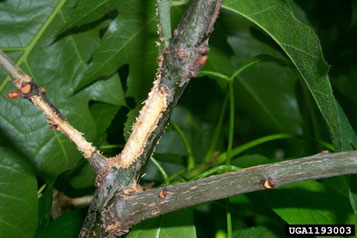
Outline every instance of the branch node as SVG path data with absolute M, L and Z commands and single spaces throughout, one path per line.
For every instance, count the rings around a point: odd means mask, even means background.
M 164 95 L 167 95 L 168 93 L 168 87 L 165 85 L 160 85 L 159 88 L 160 93 Z
M 21 93 L 26 94 L 30 93 L 31 89 L 32 89 L 30 84 L 25 82 L 24 81 L 20 90 Z
M 56 131 L 58 128 L 58 124 L 55 123 L 51 121 L 48 122 L 50 128 L 51 128 L 52 131 Z
M 14 79 L 14 81 L 13 82 L 17 89 L 18 88 L 20 91 L 21 89 L 24 85 L 33 81 L 33 79 L 29 76 L 27 74 L 23 74 L 18 77 L 19 78 Z
M 159 195 L 159 198 L 163 199 L 167 196 L 168 192 L 168 191 L 165 187 L 164 189 L 160 191 L 158 197 Z
M 202 45 L 197 48 L 197 52 L 203 55 L 206 55 L 209 51 L 210 50 L 208 46 L 205 44 Z
M 264 188 L 266 189 L 270 189 L 274 188 L 276 184 L 275 185 L 275 181 L 271 178 L 267 178 L 264 183 Z
M 173 34 L 174 37 L 178 37 L 179 33 L 178 29 L 174 29 Z
M 188 54 L 187 53 L 183 48 L 179 48 L 177 51 L 177 54 L 180 60 L 181 59 L 182 60 L 188 58 Z
M 197 59 L 195 63 L 199 68 L 200 69 L 204 66 L 208 58 L 205 54 L 204 56 L 200 57 L 198 60 Z

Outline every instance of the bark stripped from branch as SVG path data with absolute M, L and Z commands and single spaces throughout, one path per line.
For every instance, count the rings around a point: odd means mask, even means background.
M 178 27 L 174 32 L 174 36 L 170 47 L 164 49 L 163 57 L 159 57 L 159 68 L 156 80 L 147 100 L 146 101 L 134 126 L 131 134 L 121 154 L 111 159 L 111 166 L 117 168 L 128 168 L 138 159 L 142 161 L 137 168 L 138 172 L 146 162 L 167 125 L 168 119 L 171 113 L 171 109 L 175 106 L 183 91 L 191 78 L 196 76 L 207 60 L 208 44 L 208 39 L 213 30 L 213 24 L 217 19 L 222 0 L 192 0 L 185 13 Z
M 156 79 L 154 85 L 144 106 L 140 113 L 138 118 L 133 127 L 132 132 L 122 152 L 109 160 L 109 165 L 107 169 L 99 179 L 98 187 L 95 198 L 91 205 L 84 225 L 81 231 L 80 237 L 114 237 L 129 232 L 128 228 L 121 229 L 120 220 L 111 219 L 106 214 L 110 207 L 108 207 L 114 199 L 124 200 L 137 192 L 137 181 L 140 173 L 154 149 L 166 127 L 173 109 L 191 78 L 196 76 L 207 60 L 208 44 L 208 40 L 210 35 L 213 30 L 213 24 L 217 19 L 222 0 L 191 0 L 174 34 L 169 47 L 163 50 L 163 55 L 158 58 L 159 63 L 159 67 Z
M 109 210 L 106 214 L 108 220 L 114 220 L 118 221 L 117 226 L 121 230 L 127 230 L 133 225 L 138 223 L 143 220 L 161 215 L 166 213 L 206 202 L 229 197 L 234 195 L 278 187 L 284 185 L 307 180 L 311 180 L 357 173 L 357 151 L 351 151 L 332 154 L 321 153 L 313 156 L 276 163 L 257 166 L 236 171 L 176 185 L 159 188 L 134 194 L 126 199 L 117 199 L 113 200 Z
M 163 112 L 165 112 L 167 108 L 167 91 L 165 86 L 161 85 L 159 87 L 159 78 L 154 82 L 154 86 L 150 93 L 148 98 L 145 103 L 135 124 L 134 124 L 132 132 L 124 148 L 120 154 L 112 159 L 112 166 L 118 168 L 127 168 L 143 153 L 144 149 L 147 145 L 148 138 L 157 127 L 157 122 L 161 119 Z
M 99 175 L 106 166 L 107 161 L 93 145 L 86 141 L 82 134 L 70 125 L 55 106 L 47 98 L 45 89 L 38 86 L 34 79 L 26 74 L 18 67 L 0 50 L 0 64 L 9 75 L 11 78 L 13 83 L 17 89 L 17 91 L 12 91 L 7 93 L 8 97 L 13 99 L 19 97 L 29 100 L 47 116 L 51 129 L 60 131 L 76 144 L 78 148 L 93 167 Z

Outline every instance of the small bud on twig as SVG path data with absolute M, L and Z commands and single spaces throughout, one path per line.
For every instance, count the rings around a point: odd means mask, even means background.
M 10 91 L 6 94 L 8 98 L 13 99 L 20 97 L 20 92 L 16 91 Z
M 275 187 L 275 183 L 273 179 L 269 178 L 267 178 L 264 183 L 264 188 L 269 189 L 273 189 L 271 188 Z

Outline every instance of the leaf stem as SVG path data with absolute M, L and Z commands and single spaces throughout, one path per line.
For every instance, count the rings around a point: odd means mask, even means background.
M 47 184 L 43 184 L 39 189 L 37 192 L 37 195 L 40 196 L 43 191 L 44 191 L 47 186 Z
M 323 146 L 331 151 L 335 151 L 334 147 L 330 144 L 326 142 L 313 138 L 296 135 L 288 134 L 280 133 L 282 134 L 275 134 L 259 138 L 242 145 L 235 147 L 232 151 L 232 153 L 231 158 L 235 157 L 241 153 L 256 146 L 272 141 L 281 139 L 285 139 L 292 138 L 301 139 L 309 141 L 312 141 L 319 144 Z M 221 153 L 216 159 L 216 165 L 224 163 L 227 156 L 226 153 Z
M 183 174 L 187 171 L 187 169 L 183 169 L 179 171 L 174 174 L 168 178 L 168 183 L 172 183 L 170 182 L 172 181 L 178 177 L 179 176 Z
M 227 232 L 228 238 L 232 238 L 232 227 L 231 212 L 231 208 L 229 200 L 229 198 L 227 198 L 225 199 L 226 205 L 226 212 L 227 228 Z
M 103 145 L 98 147 L 102 150 L 107 149 L 122 148 L 125 146 L 122 144 L 117 144 L 113 145 Z
M 233 81 L 240 73 L 253 66 L 261 62 L 262 60 L 259 58 L 253 58 L 247 62 L 237 70 L 234 73 L 230 78 L 230 81 Z
M 229 133 L 227 150 L 226 157 L 226 165 L 229 166 L 230 164 L 232 152 L 233 139 L 234 129 L 234 96 L 233 85 L 233 81 L 230 81 L 229 84 L 229 89 L 230 107 L 230 112 L 229 129 Z
M 210 71 L 206 71 L 202 70 L 201 72 L 200 70 L 200 76 L 210 76 L 225 80 L 225 81 L 229 81 L 230 79 L 231 78 L 226 75 L 222 74 L 218 72 Z
M 227 107 L 228 99 L 229 99 L 228 95 L 226 95 L 220 112 L 219 117 L 215 131 L 208 151 L 205 156 L 204 161 L 206 163 L 210 163 L 211 161 L 218 142 L 219 136 L 221 133 L 222 126 L 225 113 Z
M 162 175 L 164 179 L 164 184 L 169 184 L 169 180 L 167 179 L 169 179 L 167 174 L 158 161 L 152 157 L 150 157 L 150 159 L 153 163 L 158 169 Z
M 192 150 L 189 143 L 188 142 L 183 132 L 175 122 L 171 120 L 170 123 L 176 131 L 181 138 L 183 142 L 187 152 L 188 157 L 187 164 L 187 170 L 190 170 L 194 168 L 195 166 L 195 159 L 193 155 Z
M 243 152 L 254 147 L 262 144 L 268 142 L 280 139 L 291 138 L 295 137 L 294 136 L 290 134 L 274 134 L 272 135 L 271 135 L 259 138 L 239 146 L 235 147 L 232 151 L 231 157 L 234 157 Z M 223 153 L 218 156 L 216 160 L 216 164 L 220 164 L 224 163 L 227 157 L 227 152 L 225 153 Z
M 207 177 L 213 174 L 217 174 L 234 171 L 242 169 L 236 166 L 230 165 L 229 166 L 225 165 L 221 165 L 212 168 L 205 171 L 201 174 L 191 179 L 191 181 L 196 180 Z
M 234 74 L 228 84 L 229 91 L 230 107 L 230 111 L 229 115 L 230 115 L 229 125 L 229 129 L 228 146 L 226 156 L 226 166 L 230 166 L 233 142 L 234 128 L 234 108 L 235 110 L 234 103 L 234 95 L 233 84 Z M 226 204 L 226 210 L 227 230 L 228 238 L 232 238 L 232 230 L 231 211 L 229 199 L 230 198 L 226 198 L 225 200 Z M 228 172 L 228 168 L 226 168 L 226 172 Z M 244 70 L 244 68 L 240 71 Z

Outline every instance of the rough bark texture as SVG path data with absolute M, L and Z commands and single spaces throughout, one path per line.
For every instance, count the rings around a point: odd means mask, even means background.
M 274 188 L 282 185 L 294 183 L 307 180 L 319 179 L 341 175 L 357 173 L 357 151 L 330 154 L 323 154 L 323 153 L 308 157 L 271 164 L 262 165 L 244 169 L 237 171 L 213 176 L 195 181 L 154 189 L 130 195 L 120 199 L 116 198 L 111 203 L 109 211 L 105 215 L 108 220 L 114 220 L 118 221 L 117 226 L 122 230 L 129 229 L 133 224 L 137 224 L 142 220 L 158 216 L 173 211 L 190 206 L 228 197 L 239 194 L 255 191 Z
M 113 201 L 124 200 L 129 196 L 140 191 L 140 186 L 137 185 L 138 176 L 149 158 L 166 127 L 173 109 L 191 78 L 196 76 L 207 60 L 208 44 L 209 37 L 213 30 L 213 26 L 218 16 L 222 0 L 192 0 L 189 4 L 177 28 L 174 32 L 173 38 L 169 48 L 164 49 L 163 56 L 159 57 L 159 70 L 153 87 L 136 123 L 134 124 L 132 133 L 121 154 L 115 157 L 110 158 L 107 170 L 97 176 L 97 189 L 95 197 L 90 207 L 89 212 L 79 237 L 114 237 L 122 235 L 128 232 L 131 226 L 121 227 L 121 220 L 113 219 L 107 214 L 113 204 Z M 131 145 L 136 145 L 141 148 L 138 150 Z M 152 103 L 159 106 L 151 108 Z M 145 140 L 142 139 L 144 135 Z

